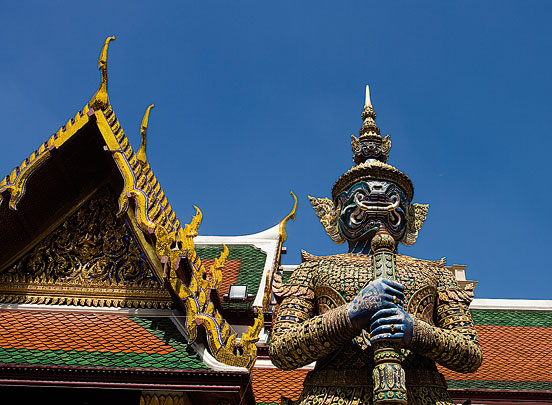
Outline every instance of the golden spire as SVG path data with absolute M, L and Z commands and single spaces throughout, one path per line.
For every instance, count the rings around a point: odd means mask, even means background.
M 146 141 L 147 129 L 150 111 L 154 106 L 152 103 L 147 109 L 144 115 L 140 129 L 141 136 L 142 138 L 140 147 L 136 155 L 137 159 L 142 163 L 145 164 L 147 163 L 146 154 Z
M 380 136 L 380 130 L 375 123 L 376 115 L 370 100 L 370 94 L 369 85 L 366 85 L 366 90 L 365 103 L 363 111 L 361 116 L 363 120 L 363 125 L 360 131 L 360 139 L 363 140 L 363 137 Z
M 362 163 L 369 159 L 376 159 L 386 163 L 391 145 L 390 136 L 382 137 L 379 128 L 375 123 L 376 115 L 371 102 L 369 85 L 366 85 L 365 102 L 361 116 L 363 123 L 358 138 L 351 134 L 351 144 L 354 155 L 353 160 L 356 164 Z
M 115 36 L 111 36 L 106 39 L 104 45 L 102 49 L 98 63 L 98 68 L 101 72 L 101 82 L 100 87 L 89 102 L 90 107 L 96 110 L 104 109 L 108 107 L 109 103 L 107 88 L 107 58 L 108 46 L 110 41 L 115 40 Z

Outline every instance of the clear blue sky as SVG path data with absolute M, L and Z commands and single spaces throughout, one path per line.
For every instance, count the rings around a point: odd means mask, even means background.
M 379 127 L 393 139 L 390 162 L 409 175 L 415 186 L 415 202 L 430 203 L 429 217 L 415 246 L 401 248 L 401 253 L 427 259 L 447 257 L 450 264 L 468 264 L 468 277 L 480 281 L 475 295 L 486 298 L 551 298 L 552 269 L 549 260 L 552 220 L 550 216 L 552 52 L 551 3 L 543 1 L 379 2 L 285 1 L 281 3 L 252 1 L 95 2 L 1 2 L 2 65 L 0 175 L 5 175 L 87 103 L 99 85 L 98 56 L 106 35 L 117 35 L 109 51 L 109 99 L 135 149 L 139 144 L 139 125 L 146 107 L 155 102 L 149 124 L 148 159 L 181 221 L 188 222 L 197 204 L 205 214 L 200 234 L 230 235 L 255 233 L 278 223 L 291 209 L 290 189 L 300 198 L 297 221 L 289 224 L 286 263 L 299 263 L 301 248 L 318 255 L 344 252 L 326 236 L 307 200 L 307 195 L 328 196 L 335 180 L 353 165 L 349 134 L 358 134 L 365 84 L 370 83 Z

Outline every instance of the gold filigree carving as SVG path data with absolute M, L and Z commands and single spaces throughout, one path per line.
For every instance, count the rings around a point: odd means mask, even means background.
M 428 204 L 421 204 L 415 203 L 410 205 L 407 212 L 407 230 L 404 239 L 400 242 L 408 246 L 413 245 L 416 241 L 420 230 L 427 217 L 429 206 Z
M 99 191 L 61 225 L 14 265 L 5 269 L 0 275 L 0 293 L 8 302 L 21 302 L 58 303 L 88 305 L 115 305 L 145 307 L 170 307 L 170 297 L 157 279 L 142 255 L 137 243 L 123 219 L 114 216 L 117 209 L 108 190 L 104 188 Z
M 219 361 L 226 364 L 241 367 L 252 368 L 256 359 L 257 349 L 255 344 L 263 324 L 263 315 L 262 310 L 258 310 L 253 324 L 238 342 L 236 334 L 231 332 L 230 326 L 223 318 L 210 299 L 210 289 L 216 289 L 220 282 L 220 268 L 228 253 L 226 248 L 211 269 L 212 278 L 208 277 L 207 272 L 196 252 L 193 238 L 197 235 L 197 231 L 202 219 L 202 212 L 195 206 L 196 212 L 190 223 L 176 231 L 169 231 L 160 225 L 155 228 L 155 245 L 156 253 L 165 267 L 165 272 L 170 288 L 179 298 L 186 312 L 185 327 L 192 342 L 197 338 L 199 324 L 205 328 L 207 341 L 210 353 Z M 179 270 L 181 260 L 187 260 L 192 271 L 187 283 Z
M 216 285 L 215 288 L 219 288 L 221 284 L 222 280 L 222 271 L 224 267 L 226 260 L 229 254 L 229 250 L 227 246 L 223 243 L 223 251 L 219 257 L 213 263 L 210 268 L 210 274 L 212 279 L 216 281 Z
M 322 224 L 326 232 L 336 244 L 341 244 L 345 242 L 345 239 L 338 226 L 339 211 L 331 200 L 327 198 L 317 198 L 309 196 L 309 200 Z
M 359 138 L 358 138 L 351 134 L 351 144 L 352 150 L 355 155 L 360 154 L 362 149 L 362 145 Z
M 139 404 L 142 405 L 186 405 L 190 403 L 186 396 L 185 392 L 166 392 L 162 391 L 158 392 L 153 391 L 142 391 Z
M 389 152 L 391 148 L 391 145 L 390 134 L 387 134 L 382 140 L 382 153 L 386 156 Z

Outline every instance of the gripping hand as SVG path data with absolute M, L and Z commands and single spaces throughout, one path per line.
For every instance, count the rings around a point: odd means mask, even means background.
M 371 282 L 359 292 L 357 296 L 347 305 L 347 313 L 354 328 L 360 329 L 369 328 L 371 324 L 371 318 L 378 310 L 396 308 L 403 303 L 404 297 L 404 286 L 397 282 L 387 279 L 378 279 Z
M 382 341 L 382 340 L 399 343 L 400 345 L 405 346 L 411 342 L 414 328 L 414 321 L 411 315 L 410 315 L 400 307 L 382 309 L 376 312 L 371 319 L 370 332 L 370 336 L 371 342 Z

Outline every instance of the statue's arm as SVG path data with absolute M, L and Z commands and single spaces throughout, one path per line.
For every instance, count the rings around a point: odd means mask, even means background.
M 293 286 L 281 303 L 273 329 L 269 349 L 270 357 L 272 361 L 278 368 L 286 370 L 294 369 L 309 364 L 334 351 L 344 343 L 351 340 L 356 334 L 347 314 L 346 304 L 330 310 L 321 315 L 315 315 L 315 302 L 311 282 L 312 272 L 307 269 L 300 267 L 293 275 L 289 282 Z
M 413 351 L 433 359 L 442 365 L 452 370 L 465 373 L 473 372 L 478 369 L 482 361 L 482 353 L 481 348 L 469 309 L 471 298 L 469 294 L 459 289 L 453 279 L 449 284 L 445 279 L 444 285 L 439 290 L 434 318 L 436 327 L 415 318 L 413 339 L 408 347 Z M 447 273 L 443 277 L 450 277 Z

